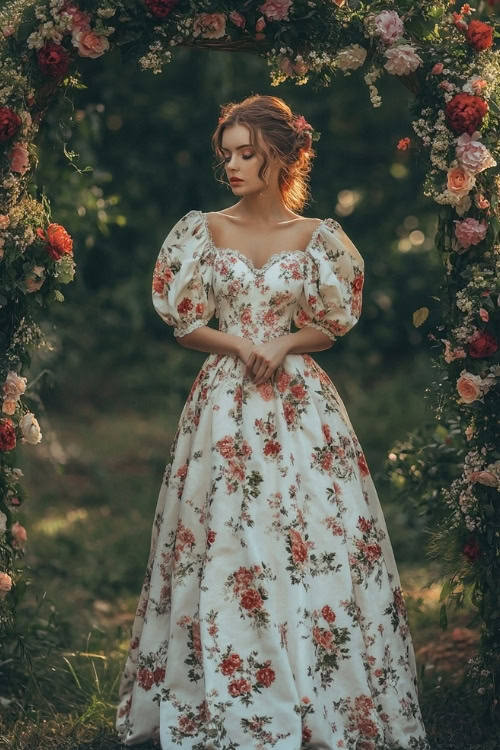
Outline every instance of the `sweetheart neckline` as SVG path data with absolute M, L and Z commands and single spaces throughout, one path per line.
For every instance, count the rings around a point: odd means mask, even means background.
M 302 254 L 306 256 L 310 247 L 315 241 L 319 230 L 327 220 L 323 218 L 320 223 L 316 226 L 308 243 L 304 250 L 282 250 L 271 254 L 267 261 L 260 267 L 255 266 L 251 258 L 235 248 L 227 247 L 222 247 L 216 246 L 211 233 L 206 212 L 198 211 L 202 219 L 210 245 L 212 250 L 224 252 L 228 251 L 233 253 L 238 257 L 255 273 L 263 273 L 281 256 L 287 254 Z

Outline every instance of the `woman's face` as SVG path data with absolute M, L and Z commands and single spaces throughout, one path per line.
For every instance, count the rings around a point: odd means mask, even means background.
M 244 124 L 237 124 L 226 127 L 223 132 L 221 145 L 224 156 L 227 178 L 231 185 L 233 192 L 238 195 L 244 195 L 261 190 L 267 184 L 258 177 L 259 170 L 263 162 L 263 157 L 259 156 L 250 144 L 250 131 Z M 258 131 L 259 144 L 267 155 L 270 162 L 263 175 L 268 181 L 270 186 L 277 177 L 279 169 L 277 161 L 270 156 L 268 147 L 263 141 Z M 232 178 L 240 178 L 239 182 L 233 182 Z

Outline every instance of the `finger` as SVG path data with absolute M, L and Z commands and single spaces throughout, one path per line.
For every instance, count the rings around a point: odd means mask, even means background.
M 261 377 L 264 373 L 268 367 L 268 363 L 261 361 L 263 360 L 259 360 L 259 362 L 254 365 L 254 380 Z
M 247 361 L 246 365 L 245 376 L 249 377 L 251 373 L 251 368 L 256 357 L 256 353 L 252 353 Z
M 271 367 L 267 367 L 265 372 L 263 376 L 257 381 L 254 381 L 255 384 L 258 385 L 262 383 L 267 381 L 274 371 L 273 371 Z

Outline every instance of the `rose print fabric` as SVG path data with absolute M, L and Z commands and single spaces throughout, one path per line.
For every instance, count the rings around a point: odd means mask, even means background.
M 415 658 L 399 576 L 379 500 L 364 454 L 333 382 L 309 354 L 288 354 L 268 382 L 254 386 L 238 356 L 210 353 L 196 376 L 180 417 L 158 496 L 148 561 L 119 690 L 115 729 L 126 746 L 151 740 L 165 750 L 248 749 L 300 750 L 312 742 L 323 742 L 333 750 L 429 750 L 418 701 Z M 220 330 L 261 342 L 289 333 L 291 323 L 319 328 L 334 341 L 354 326 L 361 315 L 364 261 L 334 218 L 319 223 L 306 250 L 286 250 L 273 254 L 261 269 L 236 249 L 215 247 L 205 213 L 191 210 L 176 223 L 162 244 L 153 273 L 152 301 L 157 312 L 179 337 L 205 324 L 216 314 Z

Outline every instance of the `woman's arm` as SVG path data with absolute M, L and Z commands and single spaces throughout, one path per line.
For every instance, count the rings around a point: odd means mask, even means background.
M 176 337 L 176 341 L 186 347 L 205 352 L 237 355 L 241 357 L 242 346 L 249 341 L 243 337 L 226 333 L 206 326 L 201 326 L 185 336 L 181 337 Z M 334 343 L 332 339 L 320 330 L 310 327 L 304 327 L 298 331 L 278 337 L 285 346 L 287 353 L 305 353 L 324 350 L 330 348 Z

